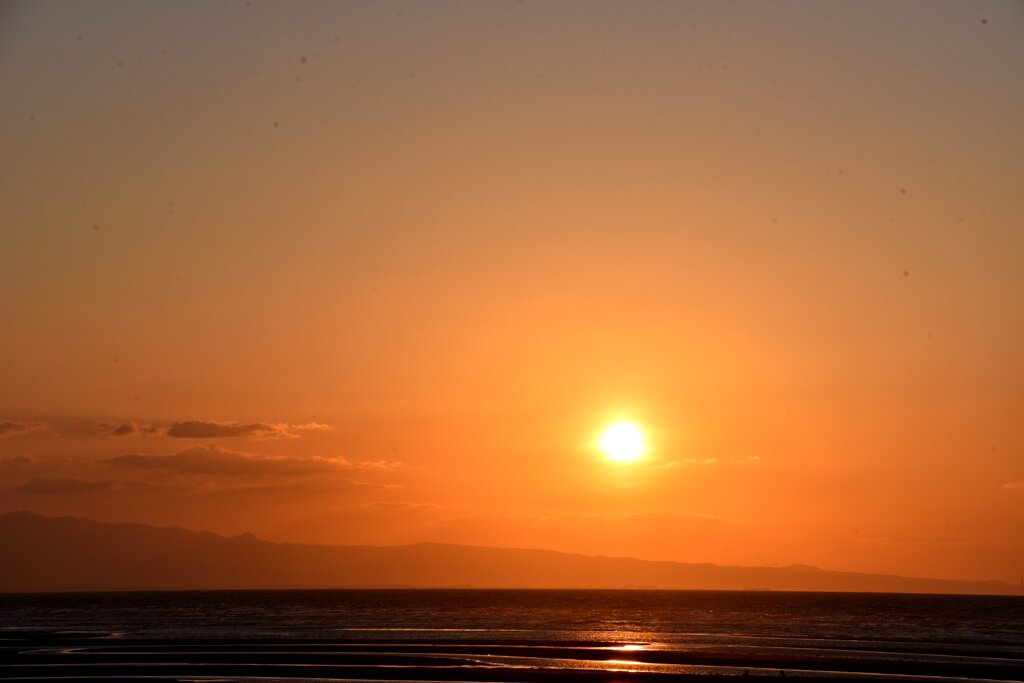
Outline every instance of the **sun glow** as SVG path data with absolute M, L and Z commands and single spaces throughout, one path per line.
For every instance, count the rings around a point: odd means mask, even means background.
M 608 426 L 602 433 L 598 440 L 598 446 L 607 456 L 610 460 L 621 463 L 628 463 L 635 462 L 642 458 L 647 449 L 643 432 L 635 423 L 625 421 L 621 421 Z

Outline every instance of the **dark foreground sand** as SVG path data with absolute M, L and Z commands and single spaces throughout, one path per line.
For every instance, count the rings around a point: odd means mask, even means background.
M 209 681 L 281 680 L 462 681 L 525 683 L 607 683 L 734 680 L 744 676 L 762 678 L 813 677 L 816 681 L 857 679 L 910 681 L 942 679 L 1024 681 L 1024 657 L 1018 648 L 965 646 L 953 648 L 943 644 L 843 641 L 834 647 L 794 648 L 767 651 L 756 647 L 683 648 L 652 644 L 548 641 L 344 640 L 140 640 L 95 633 L 0 630 L 0 677 L 13 681 L 61 680 L 66 681 L 134 680 Z

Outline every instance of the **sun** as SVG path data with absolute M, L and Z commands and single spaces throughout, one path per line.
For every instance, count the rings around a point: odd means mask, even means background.
M 608 426 L 601 434 L 597 442 L 599 447 L 607 456 L 610 460 L 620 463 L 631 463 L 640 460 L 643 456 L 647 449 L 643 432 L 636 424 L 626 421 L 619 421 Z

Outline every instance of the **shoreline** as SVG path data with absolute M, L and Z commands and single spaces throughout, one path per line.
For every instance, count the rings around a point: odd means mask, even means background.
M 479 683 L 641 683 L 791 676 L 821 680 L 931 680 L 1012 681 L 1024 679 L 1024 650 L 978 647 L 953 653 L 923 644 L 911 649 L 900 643 L 858 647 L 810 647 L 717 646 L 683 647 L 677 644 L 578 641 L 373 639 L 307 639 L 297 638 L 249 639 L 123 638 L 110 634 L 6 629 L 0 633 L 0 672 L 6 680 L 45 680 L 86 681 L 116 678 L 120 680 L 246 680 L 473 681 Z

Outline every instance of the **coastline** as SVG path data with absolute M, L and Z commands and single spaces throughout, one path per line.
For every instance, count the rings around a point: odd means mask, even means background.
M 489 683 L 594 683 L 716 680 L 728 678 L 800 676 L 817 680 L 931 680 L 935 679 L 1012 681 L 1024 678 L 1024 654 L 978 648 L 951 654 L 947 644 L 910 648 L 903 644 L 841 642 L 819 648 L 776 648 L 772 653 L 761 647 L 728 646 L 709 649 L 683 649 L 668 644 L 580 641 L 511 641 L 480 639 L 213 639 L 143 639 L 118 637 L 114 634 L 6 629 L 0 632 L 0 670 L 6 680 L 38 680 L 58 678 L 72 681 L 153 679 L 190 680 L 262 680 L 473 681 Z

